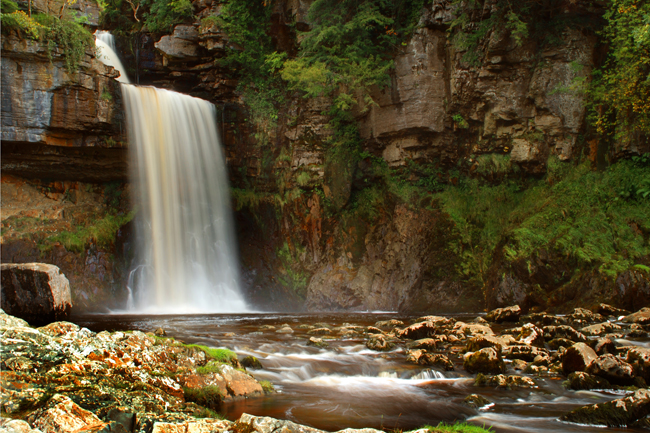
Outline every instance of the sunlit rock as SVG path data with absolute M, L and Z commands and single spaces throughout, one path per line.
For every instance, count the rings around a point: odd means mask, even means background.
M 488 347 L 475 352 L 469 352 L 464 355 L 464 360 L 463 365 L 466 371 L 470 373 L 501 373 L 505 371 L 505 365 L 499 352 L 494 348 Z
M 562 357 L 562 367 L 565 374 L 571 373 L 575 371 L 585 371 L 588 365 L 598 357 L 592 348 L 583 343 L 576 343 L 565 351 Z
M 611 427 L 625 427 L 630 426 L 636 421 L 649 415 L 650 413 L 650 390 L 646 389 L 639 389 L 633 394 L 623 398 L 613 400 L 608 402 L 585 406 L 574 410 L 561 416 L 560 420 L 581 424 L 600 425 Z
M 520 306 L 518 305 L 502 308 L 498 308 L 487 313 L 486 318 L 487 321 L 498 323 L 507 322 L 517 322 L 520 317 L 522 312 Z

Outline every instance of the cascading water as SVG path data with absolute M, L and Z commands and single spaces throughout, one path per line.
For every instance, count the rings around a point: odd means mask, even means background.
M 129 302 L 134 310 L 158 313 L 206 313 L 247 311 L 246 305 L 240 293 L 237 256 L 225 163 L 216 126 L 216 111 L 214 105 L 206 101 L 167 90 L 130 85 L 112 45 L 112 35 L 104 33 L 97 36 L 97 45 L 101 47 L 101 60 L 120 71 L 133 165 L 132 175 L 139 197 L 138 207 L 144 223 L 139 236 L 143 241 L 139 246 L 140 264 L 131 274 L 129 288 L 133 296 Z

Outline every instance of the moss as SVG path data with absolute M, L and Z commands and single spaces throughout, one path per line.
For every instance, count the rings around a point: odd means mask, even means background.
M 230 364 L 238 367 L 238 362 L 236 353 L 226 348 L 212 348 L 204 345 L 192 344 L 185 344 L 179 343 L 183 346 L 189 348 L 195 348 L 200 350 L 204 352 L 209 359 L 216 361 L 223 364 Z
M 264 391 L 265 394 L 270 394 L 276 391 L 273 385 L 270 381 L 264 380 L 261 381 L 259 381 L 259 383 Z
M 193 413 L 194 418 L 208 418 L 224 420 L 227 418 L 225 416 L 211 409 L 207 408 L 201 408 L 201 409 Z
M 424 426 L 423 428 L 427 429 L 432 433 L 481 433 L 494 432 L 490 427 L 481 427 L 463 422 L 459 422 L 452 424 L 448 424 L 443 422 L 434 427 L 430 426 Z
M 186 401 L 193 402 L 211 409 L 218 409 L 223 398 L 223 391 L 217 386 L 211 385 L 200 388 L 195 388 L 183 387 L 184 397 Z

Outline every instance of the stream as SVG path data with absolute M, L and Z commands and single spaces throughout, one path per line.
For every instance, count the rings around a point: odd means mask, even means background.
M 604 432 L 603 428 L 562 423 L 557 420 L 560 415 L 580 406 L 611 400 L 623 396 L 623 392 L 568 391 L 563 387 L 561 379 L 534 377 L 540 388 L 508 390 L 474 386 L 474 377 L 463 370 L 461 358 L 452 352 L 448 355 L 455 365 L 455 370 L 448 372 L 406 363 L 404 347 L 399 347 L 389 352 L 377 352 L 367 349 L 364 337 L 336 338 L 325 349 L 307 345 L 310 336 L 305 325 L 326 324 L 333 328 L 346 324 L 370 326 L 381 320 L 396 318 L 409 323 L 417 318 L 390 313 L 266 314 L 138 316 L 128 315 L 89 315 L 73 317 L 71 321 L 97 332 L 104 330 L 114 331 L 135 330 L 150 332 L 162 327 L 168 335 L 186 342 L 233 349 L 239 356 L 254 355 L 260 360 L 264 369 L 248 371 L 259 380 L 269 380 L 278 392 L 267 396 L 242 400 L 224 404 L 221 411 L 228 419 L 235 420 L 243 413 L 285 419 L 328 431 L 367 427 L 406 431 L 441 422 L 465 421 L 481 426 L 492 426 L 494 432 Z M 463 399 L 474 392 L 483 396 L 495 404 L 476 410 L 463 404 Z M 265 325 L 278 327 L 289 323 L 294 333 L 282 334 L 273 329 L 259 329 Z M 643 430 L 609 428 L 610 432 L 622 431 L 631 432 Z M 459 315 L 456 319 L 470 321 L 476 316 Z

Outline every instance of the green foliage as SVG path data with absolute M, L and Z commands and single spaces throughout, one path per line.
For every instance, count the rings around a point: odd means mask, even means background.
M 2 30 L 5 31 L 11 29 L 17 30 L 25 34 L 32 39 L 38 39 L 44 27 L 35 20 L 31 18 L 22 10 L 17 10 L 17 4 L 6 0 L 3 0 L 2 5 L 3 12 L 0 14 L 0 20 L 2 24 Z M 12 12 L 4 12 L 6 10 Z
M 226 348 L 214 348 L 203 345 L 193 344 L 185 345 L 185 347 L 198 349 L 204 352 L 209 359 L 216 361 L 223 364 L 235 364 L 237 361 L 237 355 L 232 351 Z
M 186 401 L 193 402 L 211 409 L 218 409 L 224 396 L 222 391 L 217 385 L 210 385 L 202 388 L 195 388 L 183 387 L 184 397 Z
M 438 195 L 445 210 L 454 222 L 460 239 L 449 247 L 463 259 L 457 270 L 469 280 L 482 284 L 496 247 L 503 241 L 506 258 L 510 260 L 527 259 L 543 248 L 552 250 L 582 268 L 597 268 L 604 276 L 613 277 L 635 265 L 637 260 L 650 254 L 650 246 L 643 234 L 650 230 L 650 201 L 645 199 L 638 186 L 650 181 L 650 171 L 630 161 L 621 161 L 601 173 L 592 171 L 586 164 L 574 167 L 550 158 L 546 180 L 532 181 L 527 189 L 512 181 L 507 181 L 495 186 L 481 185 L 477 179 L 462 179 L 458 186 L 450 187 Z
M 226 420 L 227 418 L 223 415 L 211 409 L 207 408 L 203 408 L 198 411 L 194 412 L 192 415 L 196 418 L 210 418 L 215 419 Z
M 492 427 L 481 427 L 463 422 L 458 422 L 453 424 L 449 424 L 442 422 L 435 427 L 429 426 L 422 427 L 432 433 L 488 433 L 493 432 Z
M 265 394 L 271 394 L 276 391 L 273 385 L 270 381 L 264 380 L 261 381 L 259 381 L 259 383 L 264 391 Z
M 303 297 L 305 296 L 308 283 L 308 275 L 300 266 L 299 256 L 305 252 L 305 247 L 297 246 L 292 249 L 286 241 L 281 248 L 277 250 L 277 256 L 281 264 L 282 268 L 278 277 L 278 281 L 284 286 L 294 291 L 298 296 Z
M 613 137 L 617 140 L 627 142 L 639 139 L 639 134 L 647 136 L 650 132 L 650 2 L 638 0 L 611 0 L 604 16 L 607 23 L 601 35 L 609 46 L 608 57 L 604 68 L 594 71 L 590 92 L 593 102 L 591 107 L 592 118 L 599 133 Z
M 57 243 L 61 243 L 68 251 L 83 252 L 87 246 L 92 242 L 101 247 L 110 247 L 114 243 L 117 232 L 121 227 L 132 219 L 135 213 L 133 211 L 127 214 L 122 214 L 110 213 L 98 220 L 84 226 L 80 226 L 74 231 L 68 231 L 62 232 L 44 239 L 39 247 L 44 251 L 48 251 Z
M 216 361 L 211 361 L 206 364 L 207 365 L 197 367 L 196 369 L 196 373 L 206 375 L 204 374 L 219 373 L 221 372 L 221 367 L 222 367 L 224 363 Z
M 492 178 L 506 174 L 511 171 L 513 167 L 510 161 L 510 154 L 506 155 L 493 153 L 480 155 L 476 158 L 477 164 L 476 173 L 488 177 Z
M 453 114 L 452 119 L 458 127 L 462 129 L 466 129 L 469 128 L 469 124 L 464 118 L 461 114 Z
M 113 29 L 116 34 L 140 31 L 145 27 L 152 33 L 170 33 L 175 25 L 191 20 L 193 16 L 193 8 L 190 0 L 105 0 L 105 6 L 99 21 L 103 27 Z
M 69 73 L 75 73 L 87 50 L 94 50 L 95 44 L 93 35 L 83 25 L 73 21 L 70 17 L 58 18 L 51 15 L 41 14 L 36 14 L 33 18 L 40 26 L 41 35 L 40 36 L 41 40 L 47 43 L 48 54 L 52 60 L 54 50 L 58 48 L 62 51 L 66 64 L 66 68 Z
M 190 0 L 153 0 L 147 4 L 149 7 L 149 12 L 144 12 L 144 22 L 148 29 L 154 33 L 163 33 L 170 32 L 176 24 L 179 24 L 193 16 L 193 8 Z

